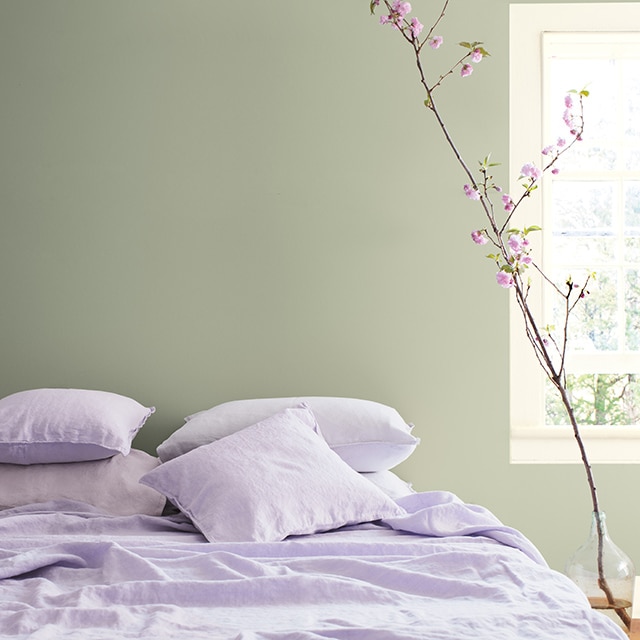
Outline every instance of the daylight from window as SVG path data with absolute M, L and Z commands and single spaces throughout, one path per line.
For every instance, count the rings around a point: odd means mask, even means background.
M 562 170 L 556 175 L 550 175 L 543 204 L 544 263 L 556 283 L 570 278 L 581 284 L 590 273 L 595 274 L 589 286 L 589 292 L 572 317 L 569 335 L 569 383 L 578 420 L 583 425 L 636 425 L 640 420 L 640 188 L 640 33 L 545 33 L 543 37 L 543 114 L 547 139 L 554 133 L 562 137 L 562 131 L 553 131 L 552 116 L 566 98 L 568 88 L 586 89 L 591 93 L 584 103 L 586 128 L 583 142 L 573 147 L 563 159 Z M 546 424 L 568 424 L 565 412 L 554 390 L 548 388 L 545 397 Z M 561 322 L 560 298 L 555 297 L 545 301 L 545 310 L 554 325 Z
M 513 4 L 510 8 L 510 174 L 516 179 L 523 162 L 544 163 L 540 150 L 569 136 L 563 112 L 579 99 L 571 90 L 590 92 L 584 103 L 584 139 L 563 155 L 558 173 L 546 172 L 540 190 L 534 194 L 516 225 L 538 225 L 543 229 L 536 239 L 535 259 L 558 287 L 564 287 L 569 280 L 581 286 L 588 277 L 587 293 L 570 317 L 567 351 L 567 384 L 592 462 L 640 462 L 640 31 L 629 31 L 629 25 L 640 25 L 640 3 Z M 511 314 L 510 358 L 511 362 L 511 462 L 578 462 L 577 452 L 566 413 L 557 392 L 544 376 L 523 336 L 517 308 Z M 563 329 L 563 298 L 540 281 L 534 283 L 530 298 L 541 325 Z M 522 188 L 516 180 L 511 186 L 512 194 Z

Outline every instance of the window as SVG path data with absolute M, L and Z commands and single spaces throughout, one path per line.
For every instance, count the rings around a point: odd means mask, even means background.
M 569 277 L 580 283 L 589 272 L 597 273 L 587 296 L 572 315 L 569 336 L 567 370 L 574 406 L 592 462 L 640 462 L 640 32 L 630 32 L 627 26 L 640 23 L 640 3 L 605 3 L 601 4 L 541 4 L 511 5 L 510 26 L 510 159 L 510 174 L 517 177 L 524 161 L 539 161 L 541 149 L 567 132 L 562 120 L 564 98 L 568 90 L 588 88 L 590 95 L 585 101 L 585 139 L 563 156 L 558 175 L 546 174 L 539 190 L 520 212 L 522 225 L 543 227 L 536 256 L 552 279 L 560 284 Z M 577 450 L 563 407 L 537 363 L 524 336 L 520 312 L 514 302 L 511 312 L 511 462 L 579 462 Z M 557 296 L 548 289 L 536 286 L 532 303 L 542 324 L 562 324 Z M 516 182 L 510 189 L 516 195 L 521 188 Z

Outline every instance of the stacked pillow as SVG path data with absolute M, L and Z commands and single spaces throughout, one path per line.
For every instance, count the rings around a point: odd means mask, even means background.
M 162 512 L 165 499 L 156 492 L 139 484 L 138 479 L 160 463 L 157 459 L 141 451 L 131 450 L 131 441 L 155 409 L 143 406 L 131 398 L 109 392 L 73 389 L 34 389 L 13 394 L 0 400 L 0 509 L 63 498 L 88 503 L 112 515 L 146 514 L 155 515 Z
M 160 492 L 189 517 L 209 541 L 277 541 L 289 536 L 325 531 L 351 524 L 373 521 L 400 514 L 402 510 L 390 497 L 388 474 L 406 487 L 389 469 L 408 457 L 419 441 L 410 434 L 412 426 L 405 423 L 394 409 L 371 401 L 340 398 L 309 397 L 247 400 L 226 403 L 188 417 L 185 424 L 157 448 L 162 463 L 139 480 Z M 395 484 L 392 490 L 399 495 L 403 491 Z M 377 478 L 366 478 L 364 471 Z
M 414 425 L 406 423 L 394 408 L 361 398 L 311 397 L 251 399 L 227 402 L 184 418 L 187 423 L 175 432 L 157 448 L 158 457 L 164 462 L 170 460 L 204 444 L 208 444 L 258 422 L 282 410 L 306 403 L 315 415 L 321 432 L 328 445 L 349 465 L 358 472 L 377 472 L 391 469 L 409 457 L 420 441 L 411 434 Z

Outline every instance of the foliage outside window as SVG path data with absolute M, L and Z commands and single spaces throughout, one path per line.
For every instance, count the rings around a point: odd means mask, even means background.
M 529 221 L 534 208 L 534 221 L 542 227 L 543 269 L 559 282 L 569 277 L 582 283 L 587 273 L 595 273 L 585 300 L 572 314 L 567 363 L 567 385 L 579 424 L 588 427 L 585 436 L 594 440 L 589 452 L 593 461 L 640 461 L 640 117 L 640 32 L 628 32 L 628 24 L 638 24 L 640 3 L 556 5 L 511 5 L 511 60 L 519 63 L 511 77 L 511 156 L 521 158 L 556 134 L 557 107 L 568 86 L 586 87 L 591 94 L 583 106 L 587 128 L 583 141 L 565 155 L 560 173 L 545 175 L 541 198 L 526 209 Z M 531 363 L 531 373 L 512 383 L 512 461 L 578 461 L 567 447 L 568 457 L 560 451 L 568 420 L 555 391 Z M 555 297 L 536 301 L 551 326 L 562 321 L 562 312 Z M 514 321 L 511 342 L 513 364 L 523 356 L 524 348 L 519 342 L 520 331 Z M 522 106 L 533 105 L 533 113 Z

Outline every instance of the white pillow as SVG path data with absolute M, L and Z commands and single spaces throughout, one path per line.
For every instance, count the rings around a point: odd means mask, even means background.
M 145 407 L 132 399 L 115 393 L 93 390 L 55 389 L 34 389 L 16 393 L 0 399 L 0 463 L 21 464 L 61 463 L 103 459 L 119 453 L 126 455 L 130 450 L 132 440 L 154 409 Z
M 35 503 L 40 503 L 63 499 L 78 501 L 89 504 L 110 515 L 133 515 L 137 514 L 160 515 L 166 502 L 163 495 L 138 483 L 140 477 L 159 465 L 159 460 L 144 452 L 134 449 L 126 456 L 118 454 L 104 460 L 64 463 L 24 465 L 0 464 L 0 508 L 10 508 Z
M 390 469 L 409 457 L 420 441 L 411 434 L 413 425 L 406 423 L 395 409 L 379 403 L 362 399 L 327 397 L 301 397 L 297 398 L 274 398 L 231 401 L 186 417 L 186 424 L 176 431 L 157 448 L 157 454 L 164 463 L 201 445 L 208 444 L 258 422 L 286 408 L 294 407 L 303 402 L 307 403 L 315 414 L 323 436 L 331 448 L 356 471 L 371 472 Z
M 284 411 L 208 445 L 204 445 L 165 463 L 143 476 L 140 481 L 162 493 L 191 519 L 210 542 L 241 541 L 279 541 L 291 535 L 308 534 L 338 528 L 345 525 L 373 521 L 405 512 L 380 490 L 353 470 L 333 452 L 315 430 L 315 417 L 307 406 Z
M 410 483 L 406 482 L 393 472 L 389 470 L 384 471 L 361 473 L 362 476 L 371 482 L 385 493 L 385 494 L 394 499 L 415 493 Z

